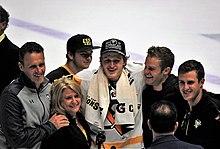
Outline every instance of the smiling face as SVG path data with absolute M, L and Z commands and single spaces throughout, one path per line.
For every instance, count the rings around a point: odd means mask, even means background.
M 197 74 L 195 70 L 185 73 L 179 74 L 178 78 L 179 80 L 179 88 L 182 95 L 185 100 L 186 100 L 193 105 L 197 104 L 201 98 L 202 94 L 202 90 L 204 82 L 204 79 L 201 79 L 201 81 L 198 81 Z
M 44 55 L 42 52 L 38 53 L 35 52 L 31 53 L 27 52 L 24 56 L 23 64 L 19 62 L 19 67 L 21 71 L 23 71 L 30 80 L 35 83 L 35 84 L 38 89 L 40 85 L 44 80 L 45 68 L 46 70 Z
M 125 64 L 126 64 L 124 59 L 122 55 L 117 53 L 118 52 L 106 52 L 108 53 L 104 53 L 101 57 L 101 64 L 103 68 L 103 70 L 108 79 L 112 81 L 117 81 L 120 77 L 123 70 Z
M 166 75 L 167 77 L 170 71 L 170 68 L 168 67 L 163 70 L 162 69 L 160 65 L 161 61 L 159 58 L 155 57 L 151 57 L 147 56 L 145 60 L 145 67 L 144 72 L 146 79 L 145 81 L 147 85 L 151 85 L 155 87 L 158 86 L 162 85 L 162 84 L 164 81 L 166 77 Z
M 76 113 L 79 111 L 81 104 L 81 97 L 73 90 L 69 88 L 65 88 L 67 89 L 64 89 L 60 100 L 61 104 L 61 105 L 65 110 L 68 113 L 72 116 L 75 117 Z

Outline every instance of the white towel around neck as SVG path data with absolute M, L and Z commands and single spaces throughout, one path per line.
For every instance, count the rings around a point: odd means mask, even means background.
M 107 114 L 110 101 L 109 95 L 108 80 L 103 71 L 101 67 L 100 66 L 97 72 L 98 73 L 95 73 L 91 79 L 90 85 L 88 91 L 87 101 L 85 109 L 85 117 L 87 121 L 96 126 L 102 129 L 104 129 L 104 123 Z M 115 111 L 115 124 L 118 125 L 125 125 L 129 124 L 131 129 L 133 127 L 132 126 L 135 122 L 135 114 L 137 110 L 137 99 L 135 86 L 133 81 L 130 86 L 129 79 L 125 70 L 124 69 L 116 85 L 116 96 L 119 103 L 124 103 L 125 105 L 125 112 L 121 112 Z M 97 104 L 99 104 L 99 106 L 97 109 Z M 129 111 L 134 110 L 131 112 Z

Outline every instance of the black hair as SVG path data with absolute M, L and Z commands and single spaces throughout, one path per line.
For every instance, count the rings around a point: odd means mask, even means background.
M 23 65 L 24 63 L 23 64 L 24 60 L 24 55 L 27 53 L 32 53 L 34 52 L 39 53 L 43 53 L 44 51 L 43 47 L 39 44 L 35 42 L 27 42 L 20 48 L 19 53 L 19 63 L 20 61 Z
M 205 73 L 203 65 L 199 62 L 195 60 L 188 60 L 186 61 L 179 66 L 178 71 L 178 75 L 181 74 L 182 74 L 192 71 L 196 71 L 197 75 L 198 81 L 202 81 L 200 80 L 205 77 Z
M 151 105 L 150 115 L 149 118 L 151 126 L 154 131 L 158 133 L 166 133 L 174 131 L 176 122 L 177 120 L 177 110 L 174 104 L 171 102 L 164 100 L 160 100 L 162 101 L 157 101 Z

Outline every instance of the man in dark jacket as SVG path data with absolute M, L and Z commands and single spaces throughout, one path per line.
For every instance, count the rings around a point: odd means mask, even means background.
M 143 92 L 142 97 L 142 102 L 143 102 L 142 106 L 143 116 L 143 135 L 145 148 L 146 148 L 151 144 L 152 140 L 152 134 L 147 125 L 147 119 L 149 118 L 150 106 L 152 104 L 156 101 L 162 100 L 166 100 L 172 102 L 177 107 L 178 117 L 178 121 L 180 121 L 182 117 L 183 117 L 185 113 L 185 108 L 183 108 L 188 106 L 186 100 L 185 102 L 181 95 L 178 88 L 178 79 L 175 75 L 171 74 L 172 69 L 174 64 L 174 55 L 169 48 L 165 47 L 153 47 L 155 46 L 148 48 L 148 54 L 145 61 L 145 67 L 144 71 L 146 87 Z M 177 137 L 179 134 L 179 128 L 176 132 Z
M 8 38 L 4 32 L 8 26 L 9 20 L 9 14 L 1 5 L 0 7 L 0 41 L 1 59 L 0 57 L 1 68 L 3 72 L 0 75 L 1 80 L 0 87 L 0 94 L 1 94 L 4 88 L 13 80 L 19 76 L 20 72 L 19 68 L 18 67 L 18 59 L 19 47 L 12 43 Z
M 153 135 L 153 141 L 151 145 L 148 149 L 203 149 L 203 147 L 199 145 L 196 145 L 181 141 L 176 137 L 175 138 L 174 134 L 179 124 L 177 121 L 177 110 L 174 104 L 173 103 L 166 100 L 161 100 L 153 103 L 151 106 L 149 118 L 147 122 L 149 127 L 152 131 Z
M 202 145 L 206 149 L 214 149 L 218 148 L 219 144 L 220 132 L 220 112 L 217 105 L 213 100 L 212 94 L 203 89 L 205 81 L 205 72 L 203 67 L 201 63 L 195 60 L 187 60 L 179 66 L 178 71 L 179 89 L 185 101 L 187 101 L 188 105 L 186 114 L 181 124 L 181 127 L 184 135 L 181 139 L 191 143 L 196 144 Z

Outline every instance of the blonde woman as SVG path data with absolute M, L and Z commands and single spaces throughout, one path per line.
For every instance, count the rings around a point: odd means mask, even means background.
M 89 127 L 83 116 L 79 111 L 81 106 L 81 97 L 82 97 L 80 88 L 78 84 L 73 80 L 65 76 L 61 78 L 56 80 L 55 80 L 52 86 L 51 91 L 51 115 L 52 115 L 56 113 L 57 114 L 65 115 L 68 119 L 70 123 L 69 126 L 64 127 L 58 130 L 46 140 L 44 141 L 43 142 L 41 148 L 47 148 L 45 149 L 56 148 L 67 148 L 71 146 L 75 148 L 82 149 L 89 149 L 91 144 L 90 131 Z

